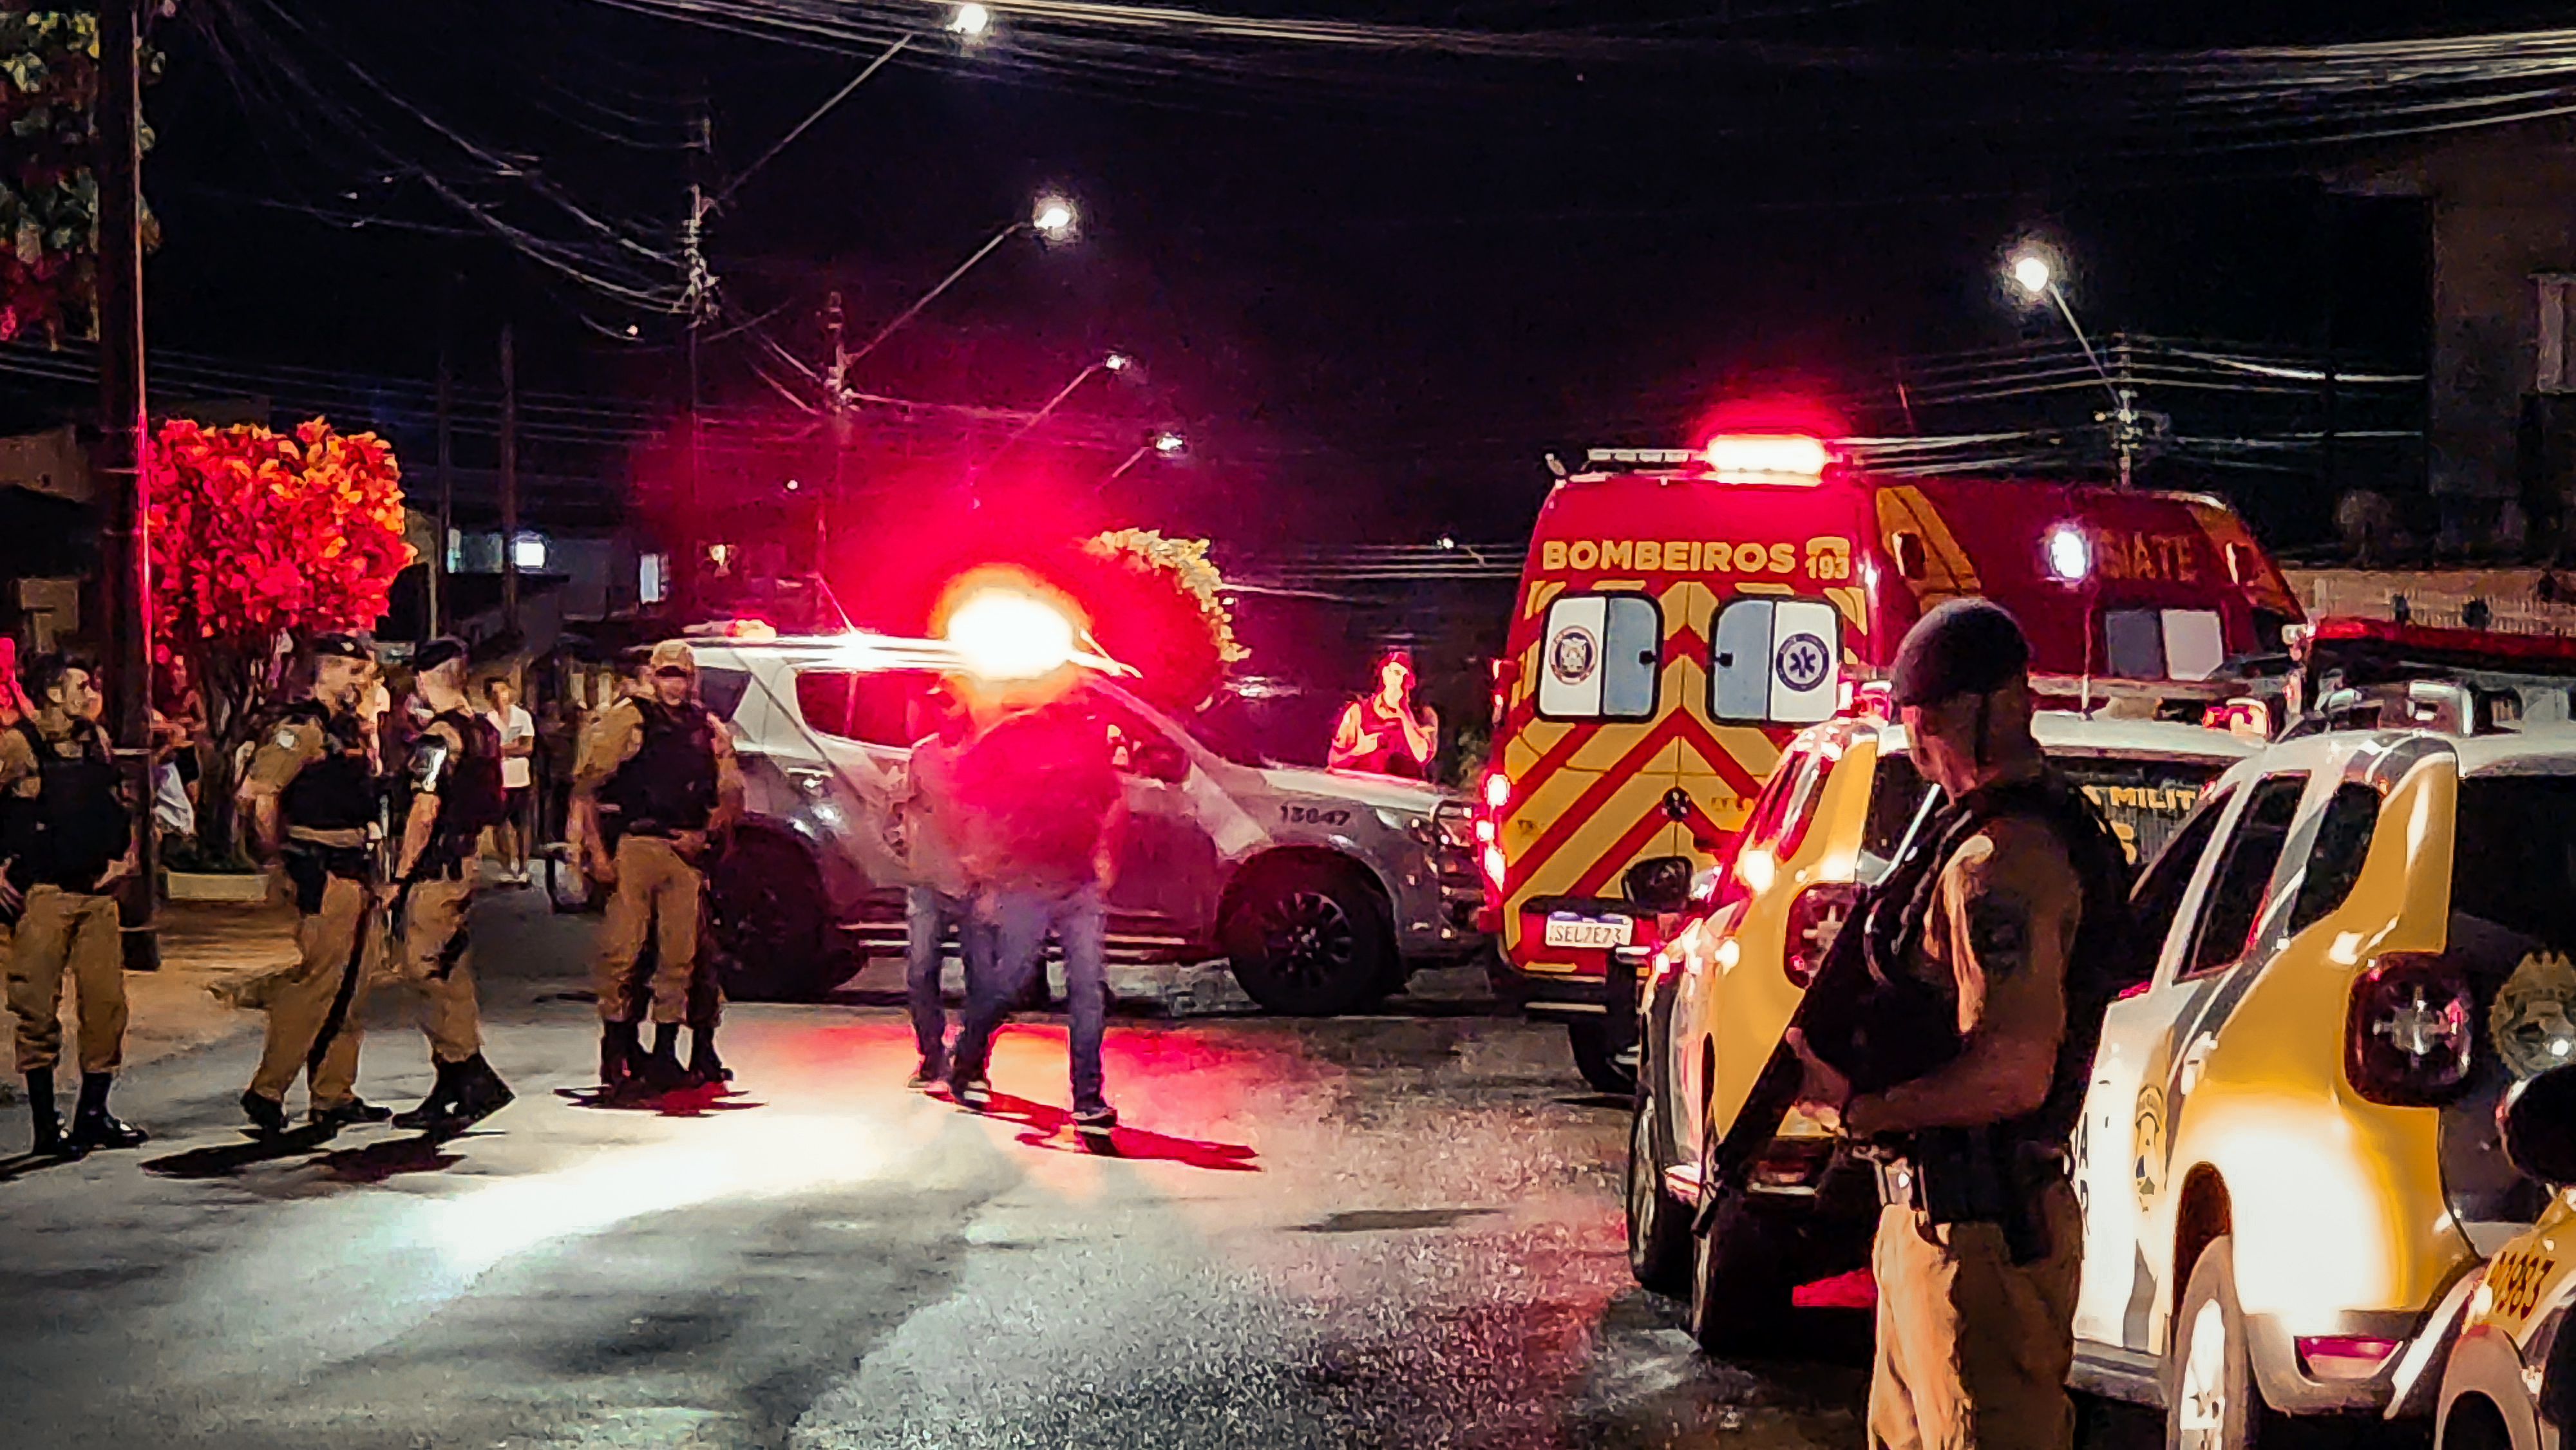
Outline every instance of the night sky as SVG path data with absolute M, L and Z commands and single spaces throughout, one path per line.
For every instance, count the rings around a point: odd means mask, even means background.
M 1678 444 L 1690 418 L 1732 387 L 1878 388 L 1892 358 L 2050 336 L 2054 321 L 2008 304 L 1996 268 L 2017 237 L 2046 238 L 2071 262 L 2070 293 L 2093 327 L 2311 346 L 2420 366 L 2424 345 L 2422 216 L 2411 204 L 2327 198 L 2308 176 L 2338 149 L 2226 148 L 2165 125 L 2148 104 L 2067 83 L 2049 56 L 2406 35 L 2417 5 L 1745 3 L 1729 28 L 1712 8 L 1467 4 L 1401 16 L 1425 24 L 1521 32 L 1674 20 L 1693 39 L 1985 56 L 1977 75 L 1773 61 L 1757 50 L 1701 51 L 1646 63 L 1343 56 L 1252 46 L 1247 70 L 1140 49 L 1120 72 L 1044 73 L 938 48 L 888 68 L 744 187 L 710 231 L 727 326 L 778 310 L 764 330 L 807 358 L 820 354 L 823 293 L 845 291 L 854 335 L 865 336 L 1048 188 L 1073 197 L 1085 215 L 1077 245 L 1015 239 L 859 369 L 858 387 L 909 398 L 1029 409 L 1105 348 L 1134 351 L 1146 375 L 1067 406 L 1108 417 L 1100 437 L 1172 423 L 1193 438 L 1190 464 L 1135 472 L 1103 507 L 1260 546 L 1314 540 L 1514 536 L 1545 489 L 1541 452 L 1600 443 Z M 466 380 L 489 386 L 498 323 L 517 321 L 524 387 L 676 405 L 685 388 L 676 320 L 570 283 L 476 228 L 440 186 L 542 237 L 601 246 L 518 178 L 494 177 L 400 113 L 406 103 L 667 249 L 680 228 L 690 115 L 705 98 L 718 175 L 737 170 L 855 71 L 858 60 L 569 1 L 356 8 L 299 0 L 186 0 L 157 30 L 170 70 L 146 101 L 161 141 L 145 179 L 168 236 L 148 275 L 153 344 L 238 358 L 426 378 L 445 340 Z M 2303 482 L 2232 482 L 2277 532 L 2318 533 L 2330 503 Z M 767 406 L 747 333 L 704 349 L 710 401 Z M 2448 5 L 2445 31 L 2511 28 L 2529 7 Z M 1115 457 L 1037 448 L 1028 466 L 1097 476 Z M 371 149 L 330 105 L 382 128 Z M 567 452 L 554 466 L 622 468 Z M 1005 7 L 992 47 L 1014 44 Z

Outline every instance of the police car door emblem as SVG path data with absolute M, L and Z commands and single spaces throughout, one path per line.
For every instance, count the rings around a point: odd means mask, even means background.
M 1571 685 L 1583 682 L 1593 673 L 1598 661 L 1598 645 L 1591 632 L 1579 626 L 1569 626 L 1559 634 L 1550 649 L 1549 670 L 1560 682 Z
M 1830 669 L 1831 657 L 1822 639 L 1813 633 L 1798 633 L 1782 642 L 1775 656 L 1775 673 L 1782 684 L 1796 692 L 1812 691 L 1823 683 Z
M 2518 1079 L 2529 1079 L 2548 1069 L 2576 1062 L 2576 963 L 2556 952 L 2536 952 L 2523 959 L 2497 994 L 2489 1018 L 2490 1038 L 2499 1057 Z

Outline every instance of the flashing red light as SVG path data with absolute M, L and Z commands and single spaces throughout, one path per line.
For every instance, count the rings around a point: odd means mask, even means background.
M 2374 1378 L 2402 1346 L 2401 1340 L 2356 1336 L 2317 1336 L 2296 1338 L 2297 1350 L 2310 1375 L 2319 1380 L 2355 1381 Z
M 1511 784 L 1507 776 L 1499 772 L 1492 772 L 1486 777 L 1483 789 L 1483 800 L 1488 811 L 1500 812 L 1509 804 Z
M 1818 481 L 1834 461 L 1833 452 L 1821 438 L 1799 434 L 1722 434 L 1709 441 L 1704 454 L 1710 467 L 1723 480 L 1790 482 Z
M 1507 860 L 1500 846 L 1488 844 L 1482 853 L 1481 860 L 1487 878 L 1496 890 L 1501 890 L 1506 882 Z
M 946 638 L 978 677 L 1000 681 L 1041 679 L 1068 665 L 1076 655 L 1076 624 L 1060 610 L 1033 594 L 1005 588 L 986 588 L 967 596 L 949 615 L 944 626 Z

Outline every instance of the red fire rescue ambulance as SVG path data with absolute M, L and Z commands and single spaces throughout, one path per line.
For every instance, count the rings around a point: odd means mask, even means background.
M 2240 518 L 2217 498 L 2018 480 L 1896 475 L 1861 467 L 1815 436 L 1720 434 L 1701 451 L 1595 450 L 1585 472 L 1561 479 L 1539 514 L 1497 680 L 1497 733 L 1478 826 L 1490 928 L 1529 1010 L 1567 1017 L 1586 1065 L 1626 1046 L 1624 1002 L 1607 989 L 1614 951 L 1651 944 L 1655 908 L 1723 854 L 1790 735 L 1843 709 L 1883 673 L 1904 633 L 1927 609 L 1951 597 L 1982 594 L 2012 608 L 2030 635 L 2043 688 L 2073 695 L 2100 683 L 2205 681 L 2235 657 L 2280 650 L 2283 628 L 2301 618 L 2294 595 Z

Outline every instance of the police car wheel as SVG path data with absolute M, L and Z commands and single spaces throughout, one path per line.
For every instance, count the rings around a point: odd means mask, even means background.
M 1597 1091 L 1612 1096 L 1627 1097 L 1636 1093 L 1635 1043 L 1615 1043 L 1607 1018 L 1578 1017 L 1568 1023 L 1569 1043 L 1578 1069 L 1585 1081 Z
M 1658 1293 L 1679 1297 L 1688 1292 L 1693 1250 L 1689 1208 L 1666 1193 L 1657 1119 L 1659 1108 L 1650 1093 L 1640 1093 L 1633 1112 L 1629 1146 L 1626 1213 L 1628 1257 L 1633 1276 L 1641 1286 Z
M 812 1000 L 822 997 L 849 977 L 849 965 L 831 955 L 821 889 L 812 864 L 797 846 L 761 835 L 744 835 L 718 860 L 710 874 L 711 916 L 718 974 L 727 996 L 740 1000 Z
M 2193 1267 L 2173 1332 L 2173 1347 L 2168 1368 L 2166 1436 L 2167 1450 L 2251 1450 L 2260 1440 L 2273 1415 L 2255 1382 L 2244 1322 L 2233 1286 L 2232 1239 L 2222 1235 L 2207 1245 Z
M 1347 869 L 1290 860 L 1257 870 L 1238 892 L 1221 930 L 1221 942 L 1244 992 L 1267 1011 L 1296 1016 L 1331 1016 L 1371 1006 L 1387 992 L 1395 952 L 1391 926 L 1376 896 Z

